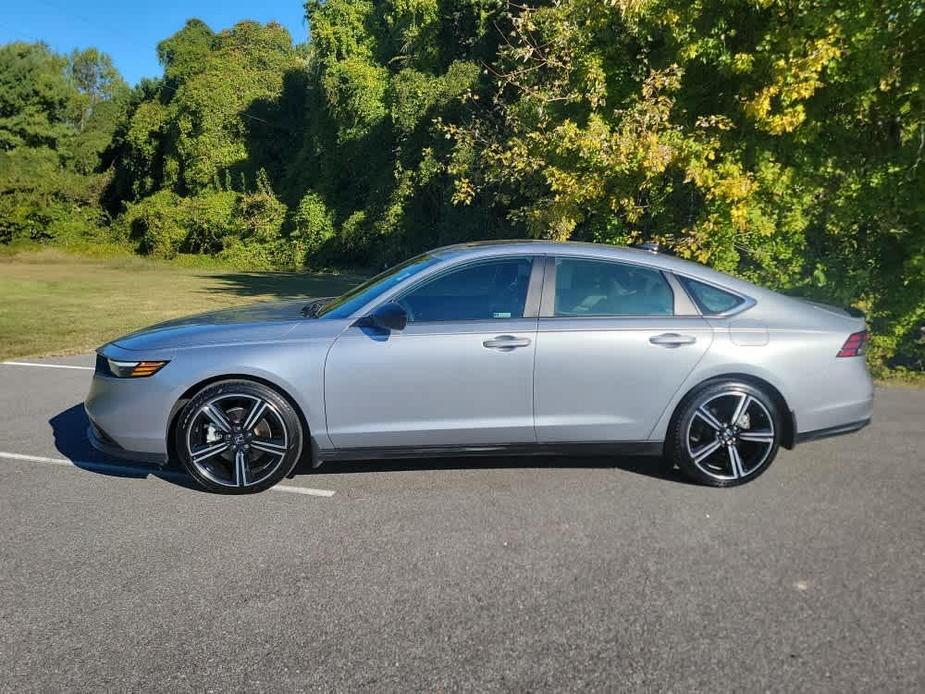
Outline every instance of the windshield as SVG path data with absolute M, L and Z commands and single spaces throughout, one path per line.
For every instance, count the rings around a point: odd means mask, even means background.
M 406 279 L 439 262 L 441 258 L 425 254 L 422 254 L 391 268 L 329 302 L 319 309 L 315 315 L 319 318 L 326 318 L 333 319 L 349 317 L 363 306 Z

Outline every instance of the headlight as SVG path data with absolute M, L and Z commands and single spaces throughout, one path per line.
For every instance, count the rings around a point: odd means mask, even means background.
M 110 359 L 105 360 L 105 366 L 109 375 L 121 378 L 136 378 L 147 377 L 153 375 L 169 362 L 165 361 L 125 361 Z M 103 365 L 99 363 L 104 360 L 98 360 L 98 368 Z

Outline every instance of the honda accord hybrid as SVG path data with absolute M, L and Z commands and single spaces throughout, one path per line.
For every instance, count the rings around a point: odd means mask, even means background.
M 162 463 L 177 459 L 200 485 L 215 492 L 242 493 L 264 490 L 290 474 L 298 461 L 377 460 L 399 457 L 532 453 L 664 456 L 693 481 L 722 488 L 753 480 L 767 469 L 780 449 L 808 440 L 856 431 L 870 421 L 874 392 L 864 356 L 868 338 L 864 318 L 857 312 L 789 297 L 679 258 L 647 250 L 587 244 L 516 241 L 466 244 L 442 248 L 414 257 L 335 298 L 265 303 L 173 320 L 122 337 L 100 347 L 86 408 L 92 445 L 112 455 Z

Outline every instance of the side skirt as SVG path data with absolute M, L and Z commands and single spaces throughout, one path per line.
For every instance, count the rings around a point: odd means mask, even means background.
M 634 442 L 530 443 L 504 444 L 477 446 L 432 446 L 410 447 L 349 448 L 332 450 L 318 450 L 316 459 L 319 463 L 329 461 L 348 461 L 423 458 L 502 456 L 661 456 L 663 451 L 663 441 L 632 441 Z

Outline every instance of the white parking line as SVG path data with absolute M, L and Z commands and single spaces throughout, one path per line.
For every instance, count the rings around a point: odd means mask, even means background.
M 0 457 L 16 460 L 21 460 L 25 461 L 38 462 L 61 465 L 70 466 L 78 464 L 78 461 L 73 461 L 66 459 L 37 456 L 28 455 L 6 452 L 0 452 Z
M 136 467 L 86 461 L 74 461 L 63 458 L 55 458 L 0 451 L 0 458 L 30 462 L 35 462 L 88 470 L 121 474 L 154 474 L 171 479 L 188 479 L 181 473 L 149 467 Z M 332 490 L 318 489 L 284 485 L 275 485 L 271 490 L 323 497 L 332 497 L 336 493 Z
M 270 490 L 287 492 L 324 497 L 331 497 L 336 493 L 332 490 L 327 490 L 284 485 L 277 485 L 270 488 Z
M 31 367 L 39 367 L 65 369 L 88 370 L 94 370 L 94 367 L 87 366 L 58 364 L 38 363 L 11 361 L 0 362 L 0 365 Z
M 143 467 L 124 466 L 115 464 L 87 461 L 74 461 L 63 458 L 54 458 L 7 452 L 0 452 L 0 458 L 57 465 L 82 469 L 86 469 L 125 474 L 148 474 L 156 472 L 167 477 L 180 478 L 184 475 L 171 471 L 162 471 L 151 466 Z

